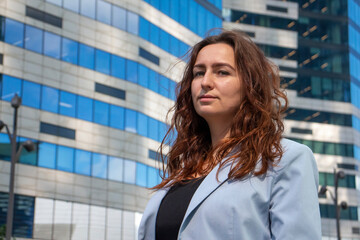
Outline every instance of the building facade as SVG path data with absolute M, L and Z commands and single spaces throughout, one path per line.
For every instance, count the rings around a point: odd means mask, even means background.
M 138 224 L 151 192 L 146 189 L 159 183 L 159 162 L 156 152 L 167 129 L 166 114 L 175 97 L 175 86 L 180 77 L 184 61 L 180 59 L 192 45 L 200 40 L 209 29 L 222 26 L 221 14 L 222 4 L 220 0 L 175 0 L 169 1 L 147 0 L 0 0 L 0 117 L 12 130 L 13 112 L 10 101 L 16 92 L 22 99 L 22 105 L 19 110 L 18 131 L 18 143 L 30 139 L 36 143 L 36 150 L 30 153 L 23 150 L 16 168 L 15 183 L 15 202 L 13 236 L 19 239 L 135 239 Z M 10 140 L 3 130 L 0 134 L 0 227 L 6 223 L 11 151 Z
M 360 191 L 359 170 L 360 150 L 360 130 L 359 126 L 360 112 L 359 100 L 360 92 L 360 1 L 356 0 L 292 0 L 288 1 L 264 0 L 223 0 L 224 29 L 237 29 L 247 32 L 252 38 L 263 50 L 268 57 L 279 66 L 282 83 L 282 87 L 286 89 L 290 104 L 285 120 L 285 136 L 309 146 L 315 154 L 319 170 L 319 184 L 327 187 L 334 194 L 334 169 L 345 171 L 346 177 L 339 181 L 339 202 L 346 201 L 348 205 L 347 209 L 341 211 L 341 231 L 342 239 L 360 239 L 359 223 Z M 323 239 L 336 239 L 335 210 L 330 193 L 325 196 L 320 196 L 320 209 L 322 217 L 322 225 Z

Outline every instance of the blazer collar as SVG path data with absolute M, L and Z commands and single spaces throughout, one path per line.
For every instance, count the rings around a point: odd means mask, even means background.
M 231 168 L 231 163 L 226 163 L 220 170 L 218 176 L 218 178 L 216 177 L 220 164 L 219 164 L 207 175 L 198 188 L 195 192 L 190 202 L 184 217 L 183 220 L 179 233 L 180 234 L 187 225 L 190 219 L 188 219 L 192 214 L 193 211 L 210 195 L 228 179 L 228 174 Z

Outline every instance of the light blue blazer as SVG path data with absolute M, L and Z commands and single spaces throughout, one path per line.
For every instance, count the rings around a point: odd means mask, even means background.
M 178 234 L 178 239 L 189 240 L 265 240 L 269 239 L 278 240 L 321 240 L 321 223 L 318 198 L 318 172 L 314 157 L 310 149 L 304 145 L 283 138 L 281 142 L 284 150 L 283 159 L 274 167 L 269 169 L 266 176 L 259 177 L 251 176 L 242 180 L 228 180 L 229 164 L 220 170 L 217 182 L 216 175 L 218 167 L 214 168 L 203 181 L 194 194 L 186 212 Z M 144 212 L 139 229 L 139 240 L 154 240 L 156 219 L 159 206 L 168 189 L 163 189 L 156 192 L 149 202 Z

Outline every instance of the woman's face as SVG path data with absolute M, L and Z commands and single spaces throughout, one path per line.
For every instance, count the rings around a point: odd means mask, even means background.
M 234 52 L 233 48 L 229 45 L 224 43 L 218 43 L 205 46 L 205 47 L 200 50 L 193 68 L 193 78 L 191 86 L 191 90 L 193 103 L 196 112 L 210 124 L 209 120 L 219 122 L 226 121 L 225 124 L 230 122 L 239 108 L 242 99 L 240 78 L 236 70 Z

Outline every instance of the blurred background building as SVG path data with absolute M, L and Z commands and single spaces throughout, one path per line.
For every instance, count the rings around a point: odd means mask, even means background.
M 327 185 L 332 192 L 334 184 L 333 168 L 342 169 L 347 176 L 339 182 L 339 200 L 348 202 L 348 208 L 341 211 L 341 228 L 343 239 L 360 239 L 359 207 L 360 203 L 359 161 L 360 153 L 360 0 L 170 0 L 0 0 L 0 119 L 12 127 L 13 111 L 9 103 L 15 93 L 21 96 L 23 103 L 19 111 L 18 142 L 32 139 L 38 146 L 34 152 L 28 153 L 24 149 L 16 166 L 15 191 L 15 205 L 13 233 L 17 238 L 52 239 L 136 239 L 136 230 L 149 196 L 147 188 L 159 183 L 158 170 L 159 164 L 156 153 L 166 129 L 166 114 L 175 97 L 174 89 L 184 63 L 179 58 L 211 28 L 221 27 L 245 31 L 273 62 L 279 66 L 282 79 L 282 87 L 287 89 L 290 107 L 286 114 L 286 137 L 308 145 L 314 152 L 318 163 L 320 185 Z M 8 137 L 3 130 L 0 134 L 0 226 L 6 223 L 11 146 Z M 320 196 L 320 207 L 324 240 L 336 238 L 335 209 L 330 195 Z

